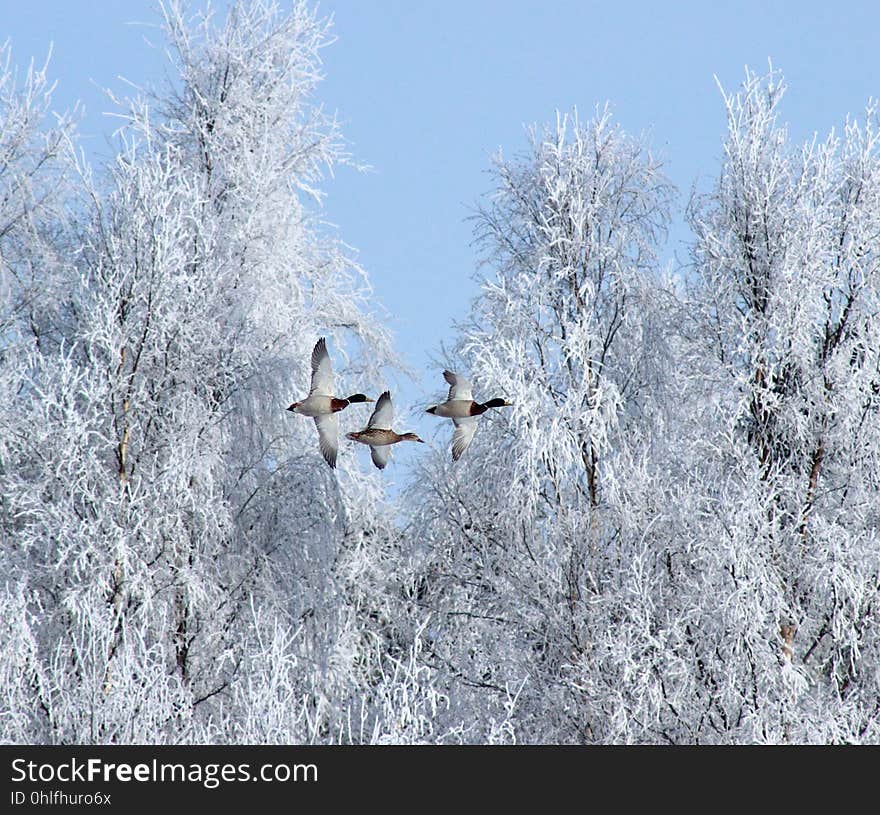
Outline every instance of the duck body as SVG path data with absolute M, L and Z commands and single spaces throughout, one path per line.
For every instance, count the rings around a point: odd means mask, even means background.
M 365 430 L 347 433 L 347 438 L 370 446 L 373 464 L 379 469 L 384 469 L 390 459 L 391 445 L 404 441 L 425 442 L 413 433 L 400 434 L 391 429 L 391 425 L 393 418 L 393 409 L 390 392 L 385 390 L 376 402 L 376 407 Z
M 425 412 L 444 418 L 464 418 L 481 415 L 487 411 L 490 407 L 499 407 L 508 404 L 503 400 L 499 399 L 484 403 L 479 403 L 474 400 L 454 399 L 429 408 Z M 500 404 L 490 404 L 497 401 Z
M 332 366 L 326 347 L 326 340 L 322 337 L 316 342 L 311 357 L 311 386 L 309 394 L 304 400 L 293 402 L 286 410 L 314 419 L 318 433 L 320 450 L 326 462 L 331 468 L 335 468 L 338 451 L 338 437 L 339 433 L 337 413 L 354 403 L 369 402 L 374 401 L 362 393 L 353 394 L 347 398 L 339 398 L 333 395 L 334 381 Z
M 365 397 L 359 400 L 360 394 L 356 394 L 351 397 L 344 399 L 322 394 L 312 393 L 302 401 L 293 403 L 286 409 L 292 412 L 311 417 L 329 415 L 341 411 L 354 402 L 365 401 L 372 401 Z
M 423 441 L 413 433 L 399 434 L 389 429 L 369 428 L 362 431 L 348 433 L 346 438 L 372 446 L 385 446 L 394 444 L 403 441 Z

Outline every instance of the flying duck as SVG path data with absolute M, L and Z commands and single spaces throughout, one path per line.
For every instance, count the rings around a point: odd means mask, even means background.
M 343 399 L 333 395 L 334 387 L 333 370 L 326 346 L 326 340 L 322 337 L 316 342 L 311 357 L 311 388 L 309 394 L 304 400 L 292 403 L 286 410 L 314 418 L 317 428 L 321 453 L 330 467 L 335 469 L 338 450 L 338 437 L 339 431 L 336 413 L 346 408 L 349 404 L 375 401 L 360 392 Z
M 477 418 L 491 408 L 496 408 L 513 405 L 502 398 L 494 398 L 480 404 L 473 399 L 471 383 L 461 376 L 445 369 L 443 375 L 450 387 L 446 402 L 427 408 L 426 412 L 440 417 L 451 418 L 455 426 L 452 447 L 452 457 L 455 462 L 460 458 L 472 441 L 477 428 Z
M 390 392 L 386 390 L 377 400 L 375 409 L 368 423 L 367 428 L 361 431 L 348 433 L 346 438 L 371 446 L 371 459 L 378 469 L 384 469 L 388 462 L 391 453 L 390 446 L 401 441 L 410 441 L 424 443 L 416 434 L 412 433 L 399 434 L 392 430 L 393 410 Z

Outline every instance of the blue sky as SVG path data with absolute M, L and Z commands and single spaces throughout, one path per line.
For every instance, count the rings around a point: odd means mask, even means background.
M 398 415 L 416 431 L 430 431 L 432 425 L 408 410 L 444 390 L 439 368 L 431 365 L 442 344 L 455 342 L 454 320 L 464 318 L 477 289 L 469 213 L 488 185 L 489 156 L 502 146 L 509 155 L 523 148 L 525 123 L 553 121 L 556 111 L 577 107 L 583 119 L 607 99 L 617 120 L 630 132 L 647 131 L 685 205 L 693 184 L 705 187 L 717 171 L 725 116 L 713 75 L 730 89 L 742 81 L 745 65 L 764 72 L 769 57 L 784 72 L 789 89 L 782 111 L 796 139 L 841 126 L 847 113 L 860 113 L 869 96 L 880 96 L 879 3 L 848 0 L 837 5 L 826 2 L 614 2 L 501 0 L 325 0 L 319 9 L 334 16 L 336 42 L 324 51 L 326 79 L 318 95 L 328 108 L 337 110 L 355 158 L 374 167 L 369 174 L 342 167 L 327 185 L 326 215 L 369 274 L 378 300 L 389 313 L 401 352 L 420 377 L 414 382 L 392 377 L 388 385 L 399 388 Z M 127 22 L 156 22 L 146 0 L 94 0 L 83 2 L 0 0 L 0 40 L 11 38 L 17 65 L 44 56 L 49 42 L 54 42 L 53 75 L 59 79 L 58 106 L 83 98 L 88 112 L 82 128 L 90 149 L 100 152 L 105 134 L 114 128 L 97 86 L 121 87 L 118 75 L 143 83 L 162 77 L 162 55 L 142 42 L 156 32 Z M 685 257 L 687 232 L 681 225 L 673 231 L 664 257 Z

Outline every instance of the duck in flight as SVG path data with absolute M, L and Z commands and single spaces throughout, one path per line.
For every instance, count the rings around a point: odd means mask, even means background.
M 390 457 L 391 445 L 404 441 L 410 441 L 424 443 L 416 434 L 412 433 L 399 434 L 391 429 L 393 418 L 393 409 L 390 392 L 385 390 L 376 402 L 376 407 L 368 423 L 367 428 L 361 431 L 348 433 L 347 438 L 370 446 L 372 461 L 379 470 L 384 469 Z
M 329 467 L 335 468 L 339 445 L 338 438 L 339 433 L 337 413 L 353 403 L 373 402 L 374 400 L 361 393 L 357 393 L 343 399 L 334 396 L 334 377 L 331 363 L 326 346 L 326 340 L 322 337 L 316 342 L 311 357 L 311 388 L 309 394 L 304 400 L 292 403 L 286 410 L 314 418 L 318 433 L 320 450 Z
M 452 445 L 452 457 L 455 462 L 460 458 L 472 441 L 477 428 L 477 419 L 489 409 L 513 405 L 502 398 L 494 398 L 480 404 L 473 399 L 471 383 L 458 374 L 445 370 L 442 375 L 450 386 L 448 397 L 445 402 L 428 408 L 426 412 L 444 418 L 451 418 L 455 426 Z

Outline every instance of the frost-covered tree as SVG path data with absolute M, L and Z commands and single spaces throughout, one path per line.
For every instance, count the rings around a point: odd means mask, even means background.
M 64 154 L 73 126 L 71 117 L 59 117 L 53 125 L 49 115 L 52 86 L 45 63 L 39 70 L 32 64 L 22 80 L 12 66 L 10 46 L 0 47 L 0 417 L 15 416 L 27 392 L 24 385 L 32 343 L 49 350 L 57 340 L 57 287 L 60 265 L 54 240 L 59 224 L 63 224 L 66 186 Z M 34 703 L 32 688 L 22 681 L 23 668 L 32 653 L 33 642 L 24 614 L 26 589 L 21 582 L 0 569 L 0 612 L 3 629 L 0 635 L 4 656 L 0 663 L 0 685 L 3 689 L 0 725 L 4 733 L 26 734 Z M 0 482 L 5 482 L 18 463 L 12 450 L 28 441 L 22 436 L 14 437 L 8 424 L 0 418 Z M 5 555 L 13 541 L 7 524 L 11 516 L 8 494 L 0 489 L 0 540 Z
M 785 84 L 776 72 L 762 77 L 750 73 L 738 93 L 724 95 L 728 132 L 719 182 L 693 209 L 695 280 L 688 302 L 695 326 L 685 368 L 695 374 L 689 393 L 704 393 L 694 432 L 695 457 L 702 531 L 680 562 L 694 621 L 686 632 L 696 663 L 694 682 L 704 715 L 691 723 L 692 734 L 721 740 L 870 741 L 878 740 L 878 591 L 880 584 L 878 534 L 880 347 L 878 304 L 880 213 L 880 141 L 875 104 L 869 105 L 863 122 L 849 119 L 842 134 L 793 146 L 777 115 Z M 711 595 L 727 601 L 709 604 Z
M 495 189 L 476 217 L 476 235 L 488 269 L 470 319 L 462 328 L 456 370 L 470 373 L 481 392 L 507 395 L 515 403 L 508 416 L 486 417 L 473 445 L 455 466 L 446 456 L 423 471 L 413 493 L 416 572 L 412 592 L 415 606 L 432 615 L 433 655 L 459 696 L 483 707 L 473 739 L 494 738 L 489 722 L 517 700 L 509 734 L 531 741 L 591 741 L 605 728 L 592 690 L 584 685 L 607 620 L 599 606 L 608 592 L 614 592 L 622 561 L 629 557 L 630 539 L 622 533 L 628 479 L 639 476 L 639 460 L 650 450 L 649 428 L 659 420 L 653 395 L 664 368 L 661 305 L 666 295 L 657 270 L 656 245 L 669 217 L 671 189 L 646 144 L 614 126 L 607 108 L 583 125 L 576 116 L 559 117 L 554 127 L 530 130 L 528 152 L 509 161 L 499 156 L 492 167 Z
M 0 739 L 7 742 L 880 742 L 880 504 L 880 126 L 876 104 L 828 138 L 794 146 L 779 121 L 782 77 L 748 75 L 739 91 L 723 95 L 728 127 L 717 183 L 689 207 L 693 262 L 675 278 L 660 272 L 658 250 L 674 194 L 644 139 L 630 137 L 602 110 L 585 124 L 572 114 L 531 132 L 524 153 L 493 161 L 493 190 L 473 219 L 483 262 L 480 291 L 446 364 L 473 381 L 476 397 L 505 396 L 514 406 L 484 415 L 474 442 L 457 462 L 447 450 L 452 427 L 437 425 L 444 453 L 425 458 L 395 509 L 378 475 L 342 454 L 337 472 L 323 465 L 312 426 L 284 409 L 306 387 L 314 338 L 327 334 L 342 392 L 376 390 L 394 354 L 369 298 L 368 281 L 320 221 L 321 175 L 346 155 L 335 123 L 314 100 L 328 24 L 304 3 L 236 2 L 219 24 L 173 0 L 160 8 L 172 67 L 169 85 L 120 102 L 119 155 L 96 175 L 76 153 L 71 118 L 48 122 L 52 89 L 45 66 L 17 80 L 5 48 L 0 54 L 0 565 Z M 363 422 L 353 407 L 340 421 Z
M 12 64 L 12 50 L 8 44 L 0 47 L 0 352 L 19 343 L 20 329 L 48 341 L 56 299 L 52 291 L 54 274 L 58 264 L 52 238 L 65 219 L 64 195 L 66 187 L 64 155 L 73 129 L 73 116 L 63 115 L 50 123 L 50 103 L 53 86 L 48 76 L 48 61 L 39 69 L 32 63 L 23 79 L 19 78 Z
M 383 672 L 409 683 L 411 710 L 418 708 L 417 686 L 434 699 L 422 669 L 393 671 L 415 658 L 390 633 L 381 573 L 397 540 L 375 476 L 336 475 L 321 465 L 313 429 L 283 410 L 308 381 L 310 351 L 318 333 L 330 332 L 341 377 L 365 387 L 379 378 L 378 366 L 391 360 L 386 333 L 369 309 L 367 280 L 320 227 L 315 206 L 322 169 L 344 157 L 334 122 L 312 101 L 328 25 L 302 2 L 284 14 L 273 3 L 235 3 L 224 23 L 188 18 L 181 3 L 168 2 L 162 12 L 176 79 L 168 87 L 125 103 L 121 153 L 100 179 L 79 163 L 81 191 L 70 226 L 55 241 L 67 254 L 59 340 L 50 350 L 31 342 L 16 391 L 6 397 L 0 418 L 3 550 L 0 577 L 5 586 L 3 647 L 17 654 L 16 664 L 3 676 L 3 693 L 15 714 L 1 721 L 3 740 L 40 742 L 277 741 L 383 738 L 388 698 L 398 698 Z
M 876 106 L 826 139 L 793 146 L 777 117 L 784 83 L 776 73 L 748 77 L 739 92 L 724 95 L 729 127 L 718 183 L 690 207 L 694 260 L 677 285 L 666 285 L 654 266 L 654 245 L 667 213 L 668 190 L 645 149 L 600 118 L 573 137 L 561 126 L 534 137 L 527 157 L 498 165 L 496 194 L 476 220 L 490 270 L 456 350 L 458 370 L 471 370 L 479 387 L 517 402 L 508 417 L 490 418 L 461 462 L 433 461 L 412 491 L 413 576 L 409 596 L 415 613 L 430 616 L 428 648 L 452 701 L 479 722 L 465 737 L 574 742 L 876 742 L 878 738 L 878 483 L 880 360 L 877 239 L 880 234 L 880 164 Z M 502 709 L 508 712 L 502 731 L 491 730 Z

